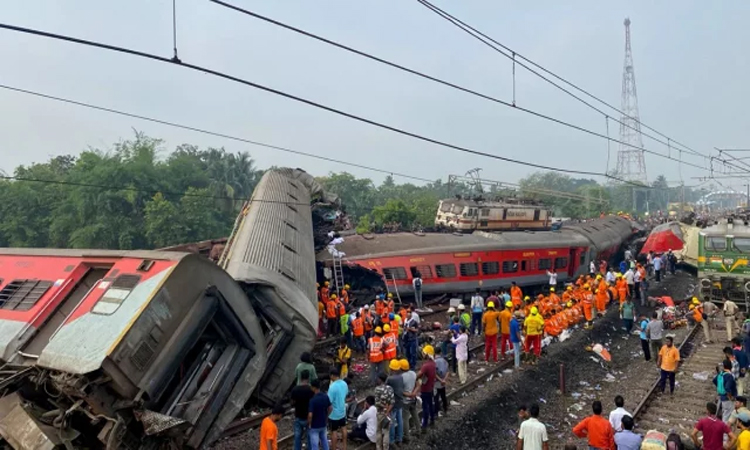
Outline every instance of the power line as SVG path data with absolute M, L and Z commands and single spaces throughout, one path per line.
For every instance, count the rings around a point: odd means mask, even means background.
M 0 84 L 0 88 L 60 102 L 66 103 L 91 109 L 146 121 L 163 125 L 195 132 L 266 148 L 344 165 L 371 171 L 429 183 L 436 181 L 429 179 L 378 168 L 313 154 L 288 148 L 265 143 L 218 132 L 151 117 L 127 112 L 111 108 L 99 106 L 92 104 L 24 89 L 2 84 Z
M 494 47 L 490 46 L 500 53 L 509 58 L 539 77 L 593 109 L 607 117 L 609 115 L 567 90 L 525 65 L 514 61 L 516 57 L 521 59 L 576 90 L 582 93 L 622 115 L 626 115 L 623 111 L 557 74 L 549 70 L 537 63 L 468 24 L 442 9 L 434 5 L 427 0 L 416 0 L 426 7 L 478 39 L 478 35 L 486 39 L 499 46 L 505 50 L 512 53 L 512 56 Z M 687 151 L 692 154 L 706 158 L 709 156 L 702 153 L 691 148 L 647 125 L 637 119 L 627 116 L 637 122 L 643 127 L 648 129 L 669 141 L 665 143 L 645 133 L 641 133 L 665 145 L 669 145 L 669 142 L 677 144 L 681 146 Z M 490 45 L 485 41 L 480 39 L 483 43 Z M 620 120 L 619 123 L 625 125 Z
M 555 123 L 616 143 L 625 144 L 618 140 L 597 132 L 519 106 L 514 102 L 508 102 L 500 99 L 416 70 L 354 48 L 321 36 L 262 15 L 219 0 L 208 0 L 213 3 L 308 37 L 363 57 L 437 83 L 481 98 L 504 106 L 513 108 L 518 110 Z M 682 161 L 660 153 L 641 147 L 644 152 L 704 170 L 709 170 L 704 167 Z M 627 127 L 629 125 L 609 116 L 599 109 L 571 93 L 560 86 L 555 84 L 559 88 L 570 94 L 598 112 Z M 648 136 L 656 141 L 666 145 L 667 143 L 656 138 Z M 523 64 L 519 63 L 528 70 L 534 71 Z M 501 54 L 506 54 L 499 50 Z M 550 79 L 548 81 L 554 84 Z
M 53 39 L 65 41 L 145 58 L 190 69 L 212 75 L 232 81 L 330 112 L 335 114 L 419 140 L 461 152 L 494 159 L 535 168 L 566 173 L 593 176 L 600 176 L 639 186 L 643 186 L 611 175 L 598 172 L 559 168 L 510 158 L 452 144 L 369 119 L 301 97 L 228 74 L 197 65 L 173 60 L 157 55 L 127 48 L 72 37 L 28 28 L 5 24 L 0 24 L 0 28 Z M 569 126 L 583 130 L 585 129 L 568 123 Z M 529 110 L 529 112 L 541 117 L 543 115 Z M 557 119 L 551 118 L 549 119 L 561 123 L 566 123 Z M 585 130 L 592 134 L 604 136 L 589 130 Z M 699 165 L 694 167 L 702 169 Z M 662 155 L 664 158 L 673 159 Z

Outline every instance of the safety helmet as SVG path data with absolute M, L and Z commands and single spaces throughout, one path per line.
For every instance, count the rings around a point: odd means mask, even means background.
M 584 287 L 586 289 L 590 289 L 590 285 L 589 284 L 585 284 Z
M 388 293 L 387 296 L 389 299 L 392 298 L 393 298 L 393 294 L 392 293 Z
M 692 303 L 696 305 L 700 304 L 700 302 L 697 297 L 693 297 L 692 299 Z
M 346 284 L 344 285 L 344 289 L 348 289 L 346 290 L 350 289 L 350 285 Z
M 336 299 L 337 297 L 338 296 L 334 293 L 335 294 L 331 294 L 330 297 L 332 299 Z
M 507 301 L 505 304 L 506 308 L 511 308 L 513 307 L 513 303 L 511 301 Z
M 424 354 L 431 356 L 434 356 L 434 349 L 431 345 L 427 344 L 429 345 L 425 345 L 422 350 Z
M 327 281 L 325 281 L 324 283 L 324 287 L 325 285 L 326 287 L 330 285 L 331 284 Z
M 388 333 L 389 332 L 391 331 L 391 328 L 389 324 L 384 324 L 383 327 L 384 332 Z
M 376 327 L 375 329 L 375 333 L 378 334 L 382 334 L 382 332 L 383 332 L 381 327 Z
M 602 275 L 601 274 L 597 274 L 596 277 L 597 281 L 598 280 L 602 279 Z
M 554 287 L 550 287 L 549 291 L 551 292 L 555 292 L 555 288 Z
M 393 371 L 397 371 L 400 370 L 400 364 L 398 360 L 396 359 L 392 359 L 389 364 L 389 369 Z
M 622 273 L 618 272 L 617 274 L 616 272 L 616 278 L 621 278 L 623 276 Z
M 364 309 L 366 309 L 366 310 L 370 308 L 370 305 L 366 305 L 368 304 L 364 305 Z
M 494 308 L 495 306 L 494 302 L 490 301 L 487 306 L 489 308 Z
M 572 291 L 573 289 L 573 287 L 571 286 L 567 286 L 567 288 L 565 288 L 569 291 Z
M 400 370 L 404 371 L 408 371 L 410 370 L 410 366 L 408 360 L 406 359 L 400 359 L 399 362 Z
M 692 303 L 689 307 L 689 310 L 693 310 L 696 306 L 693 304 Z
M 529 296 L 528 295 L 524 297 L 525 302 L 526 301 L 530 301 L 531 300 Z
M 454 307 L 449 307 L 449 310 L 448 308 L 447 313 L 452 314 L 450 313 L 455 313 L 456 311 Z
M 535 307 L 532 307 L 530 311 L 532 315 L 537 315 L 538 313 L 538 308 L 534 306 Z
M 573 306 L 573 302 L 572 301 L 568 301 L 566 305 L 569 309 L 570 308 Z
M 390 313 L 389 315 L 389 319 L 392 320 L 396 319 L 395 318 L 395 314 L 394 313 Z
M 458 310 L 465 310 L 465 305 L 461 304 L 458 305 Z

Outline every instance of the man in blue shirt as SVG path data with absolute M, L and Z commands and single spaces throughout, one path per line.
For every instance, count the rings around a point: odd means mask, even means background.
M 645 361 L 650 361 L 651 357 L 650 347 L 648 337 L 646 331 L 647 325 L 648 327 L 649 319 L 645 315 L 641 315 L 639 324 L 640 330 L 640 337 L 642 348 L 644 355 Z
M 655 279 L 657 283 L 660 282 L 661 276 L 662 260 L 660 256 L 658 256 L 653 259 L 653 266 L 655 274 Z
M 327 434 L 327 418 L 332 410 L 330 399 L 325 393 L 320 392 L 320 381 L 317 379 L 313 379 L 310 384 L 311 388 L 314 393 L 313 398 L 309 401 L 308 416 L 308 434 L 311 450 L 329 450 Z
M 510 339 L 513 344 L 514 358 L 514 364 L 516 368 L 520 367 L 520 350 L 521 344 L 520 325 L 518 319 L 522 315 L 521 311 L 516 311 L 513 317 L 510 321 Z
M 632 432 L 634 424 L 632 417 L 628 416 L 623 416 L 622 421 L 622 431 L 616 433 L 614 438 L 618 450 L 639 450 L 641 447 L 641 443 L 642 439 L 641 436 Z
M 329 414 L 329 418 L 331 430 L 331 446 L 335 449 L 339 448 L 338 443 L 339 433 L 341 433 L 342 447 L 345 450 L 347 445 L 346 432 L 346 398 L 348 394 L 348 386 L 345 381 L 340 379 L 340 368 L 334 367 L 330 373 L 330 377 L 331 383 L 329 387 L 328 394 L 332 407 L 331 413 Z

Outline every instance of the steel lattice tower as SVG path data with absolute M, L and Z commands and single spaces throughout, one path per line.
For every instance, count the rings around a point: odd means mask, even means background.
M 617 157 L 617 164 L 616 171 L 617 175 L 625 180 L 647 184 L 647 178 L 643 147 L 635 78 L 630 38 L 630 19 L 626 17 L 624 21 L 625 31 L 625 55 L 623 72 L 621 109 L 620 142 Z

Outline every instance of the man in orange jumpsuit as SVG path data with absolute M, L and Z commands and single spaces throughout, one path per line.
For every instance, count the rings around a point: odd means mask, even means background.
M 629 294 L 629 290 L 626 279 L 622 275 L 618 275 L 616 283 L 616 287 L 618 294 L 618 298 L 620 305 L 624 302 L 626 298 Z
M 586 322 L 585 328 L 591 328 L 591 322 L 595 313 L 594 308 L 594 296 L 590 289 L 590 285 L 584 285 L 583 300 L 582 299 L 583 309 L 584 313 Z
M 497 336 L 500 330 L 499 323 L 499 314 L 495 309 L 494 301 L 487 304 L 487 311 L 484 312 L 482 319 L 482 328 L 485 334 L 485 362 L 489 362 L 490 355 L 491 351 L 494 358 L 494 362 L 498 362 L 497 347 Z
M 510 289 L 511 300 L 515 308 L 523 305 L 522 301 L 523 295 L 521 288 L 517 286 L 516 282 L 512 282 L 512 285 Z
M 556 291 L 554 287 L 550 287 L 549 301 L 553 304 L 556 305 L 560 305 L 561 301 L 560 297 L 556 294 Z
M 603 316 L 606 310 L 607 305 L 609 301 L 609 296 L 606 289 L 596 289 L 596 295 L 595 299 L 596 303 L 596 311 L 599 316 Z
M 344 289 L 341 290 L 341 301 L 345 304 L 343 305 L 348 305 L 350 302 L 350 300 L 348 291 L 351 287 L 347 284 L 345 284 Z
M 339 324 L 338 315 L 338 309 L 336 303 L 336 295 L 333 293 L 326 303 L 326 316 L 328 324 L 327 327 L 328 337 L 334 336 L 338 335 L 337 330 L 337 324 Z
M 506 355 L 506 342 L 508 345 L 508 349 L 513 351 L 513 343 L 510 337 L 510 322 L 513 316 L 513 303 L 509 301 L 505 303 L 505 308 L 499 313 L 500 325 L 500 349 L 501 359 L 505 361 Z

